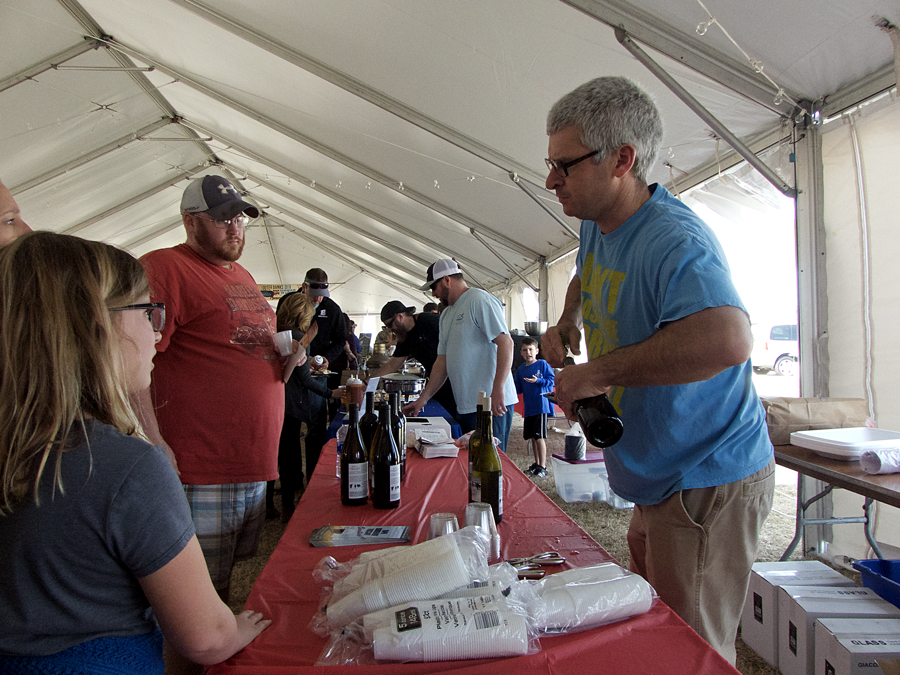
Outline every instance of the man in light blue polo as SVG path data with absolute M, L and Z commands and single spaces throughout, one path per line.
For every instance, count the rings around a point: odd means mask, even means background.
M 433 296 L 440 300 L 443 310 L 440 315 L 440 336 L 437 355 L 428 383 L 418 399 L 404 407 L 405 414 L 417 415 L 426 402 L 435 394 L 449 377 L 457 407 L 457 419 L 464 434 L 477 426 L 476 412 L 479 391 L 490 392 L 494 436 L 499 439 L 503 450 L 507 448 L 514 405 L 518 400 L 511 372 L 514 344 L 506 325 L 501 304 L 494 296 L 481 289 L 469 288 L 457 263 L 451 259 L 441 259 L 428 267 L 426 283 L 419 290 L 431 290 Z

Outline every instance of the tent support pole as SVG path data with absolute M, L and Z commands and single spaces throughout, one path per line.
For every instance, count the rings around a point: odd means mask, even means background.
M 555 220 L 560 224 L 563 229 L 575 239 L 580 239 L 579 235 L 562 219 L 554 212 L 521 180 L 517 174 L 511 172 L 508 174 L 511 180 Z
M 549 278 L 548 277 L 548 265 L 546 257 L 542 256 L 539 261 L 539 288 L 538 292 L 539 302 L 539 321 L 548 321 Z
M 825 231 L 824 218 L 824 184 L 820 134 L 817 126 L 810 125 L 805 129 L 796 129 L 794 143 L 796 184 L 801 187 L 795 203 L 795 211 L 797 238 L 797 257 L 800 366 L 800 395 L 806 397 L 829 397 L 830 370 L 828 342 L 828 316 Z
M 719 135 L 740 155 L 782 193 L 791 198 L 796 198 L 797 193 L 796 189 L 789 186 L 771 169 L 763 162 L 733 134 L 714 116 L 695 99 L 668 73 L 634 42 L 628 34 L 621 28 L 616 28 L 615 32 L 617 40 L 640 62 Z
M 536 287 L 494 249 L 475 229 L 471 229 L 471 234 L 486 248 L 496 257 L 512 272 L 534 291 L 539 293 L 539 289 Z

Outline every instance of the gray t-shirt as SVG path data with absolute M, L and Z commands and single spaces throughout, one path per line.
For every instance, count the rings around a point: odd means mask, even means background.
M 30 497 L 9 515 L 0 518 L 0 654 L 49 655 L 95 638 L 141 635 L 156 630 L 156 621 L 137 580 L 159 570 L 183 550 L 195 531 L 180 480 L 162 449 L 120 433 L 108 425 L 88 422 L 89 444 L 82 443 L 63 454 L 62 471 L 64 494 L 52 489 L 54 466 L 45 469 L 40 486 L 40 507 Z

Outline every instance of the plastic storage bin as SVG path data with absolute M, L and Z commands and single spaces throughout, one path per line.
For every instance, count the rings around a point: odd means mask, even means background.
M 896 606 L 900 607 L 900 560 L 869 559 L 871 560 L 857 560 L 852 563 L 853 568 L 861 573 L 863 586 L 876 592 L 880 597 Z
M 633 508 L 633 503 L 625 500 L 614 493 L 609 487 L 608 478 L 602 451 L 588 451 L 584 460 L 567 460 L 563 454 L 553 454 L 551 458 L 557 493 L 566 502 L 603 501 L 616 508 Z

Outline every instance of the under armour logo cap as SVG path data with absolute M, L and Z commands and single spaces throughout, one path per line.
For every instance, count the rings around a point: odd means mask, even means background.
M 260 215 L 258 208 L 243 200 L 241 195 L 228 180 L 220 176 L 208 175 L 192 181 L 185 190 L 181 202 L 181 213 L 194 213 L 205 212 L 215 220 L 228 220 L 243 212 L 251 218 L 256 218 Z
M 429 266 L 427 273 L 427 282 L 419 289 L 425 291 L 429 290 L 434 283 L 445 276 L 463 273 L 454 259 L 441 259 Z

